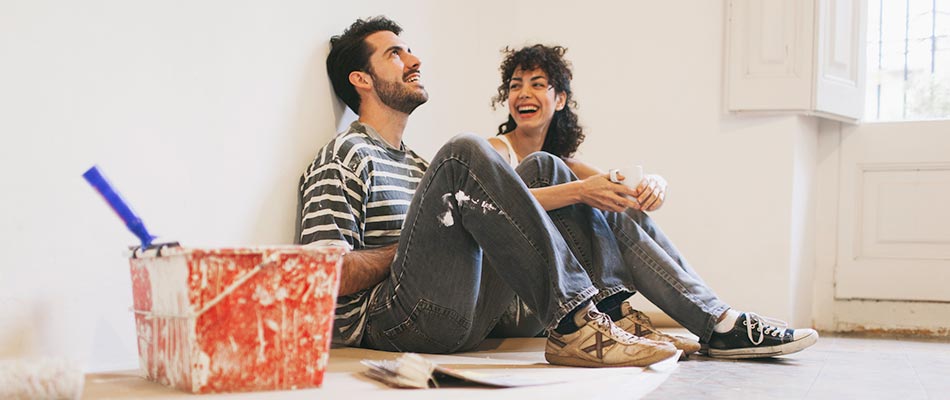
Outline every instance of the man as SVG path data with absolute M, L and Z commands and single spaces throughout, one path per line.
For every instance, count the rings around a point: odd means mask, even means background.
M 336 93 L 360 118 L 323 148 L 300 181 L 300 243 L 344 244 L 354 249 L 344 259 L 336 319 L 336 340 L 348 345 L 392 351 L 447 353 L 472 349 L 485 338 L 516 293 L 552 332 L 545 355 L 550 363 L 575 366 L 646 366 L 676 354 L 673 345 L 640 338 L 621 330 L 589 301 L 597 292 L 587 274 L 527 188 L 485 140 L 471 135 L 460 135 L 446 143 L 429 165 L 401 142 L 409 114 L 429 98 L 421 80 L 421 62 L 398 36 L 402 28 L 387 19 L 380 17 L 355 22 L 343 34 L 332 39 L 326 66 Z

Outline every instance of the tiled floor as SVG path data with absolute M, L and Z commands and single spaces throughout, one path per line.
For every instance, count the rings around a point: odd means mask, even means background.
M 644 398 L 648 399 L 743 399 L 760 398 L 773 400 L 778 399 L 888 399 L 903 400 L 926 399 L 950 399 L 950 343 L 947 339 L 939 340 L 848 336 L 824 334 L 816 345 L 800 353 L 773 359 L 750 361 L 719 360 L 694 355 L 688 360 L 680 362 L 678 369 L 658 388 Z

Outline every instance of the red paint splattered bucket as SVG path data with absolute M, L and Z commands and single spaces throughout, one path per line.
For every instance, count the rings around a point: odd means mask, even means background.
M 288 246 L 280 247 L 209 249 L 171 247 L 135 253 L 130 261 L 140 365 L 147 379 L 188 392 L 197 393 L 294 389 L 321 386 L 328 357 L 335 304 L 339 284 L 339 272 L 344 252 L 343 248 Z

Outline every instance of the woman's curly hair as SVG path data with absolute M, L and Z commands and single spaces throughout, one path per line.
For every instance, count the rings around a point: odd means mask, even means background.
M 573 76 L 570 62 L 564 58 L 567 48 L 560 46 L 551 47 L 538 44 L 515 50 L 507 47 L 501 52 L 506 55 L 500 67 L 502 82 L 497 91 L 497 95 L 492 98 L 493 109 L 509 99 L 509 87 L 512 76 L 518 67 L 524 70 L 531 70 L 539 68 L 545 72 L 556 93 L 564 93 L 566 97 L 565 105 L 563 109 L 554 113 L 552 122 L 549 127 L 541 150 L 562 157 L 571 157 L 585 138 L 582 127 L 578 123 L 577 114 L 571 109 L 577 107 L 570 85 Z M 498 136 L 512 131 L 518 126 L 510 114 L 508 120 L 500 125 L 498 129 Z

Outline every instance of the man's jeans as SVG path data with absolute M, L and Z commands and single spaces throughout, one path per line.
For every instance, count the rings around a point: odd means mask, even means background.
M 718 317 L 728 308 L 710 289 L 650 217 L 640 211 L 629 209 L 622 213 L 602 211 L 583 204 L 574 204 L 548 213 L 574 253 L 587 271 L 599 293 L 594 298 L 595 303 L 605 299 L 616 302 L 639 290 L 645 297 L 679 323 L 705 342 L 709 339 Z M 526 157 L 517 168 L 517 172 L 530 188 L 535 188 L 561 184 L 577 180 L 576 176 L 560 158 L 548 153 L 538 152 Z M 533 336 L 543 328 L 520 299 L 516 299 L 507 309 L 491 336 Z
M 416 190 L 404 223 L 397 252 L 388 278 L 384 280 L 368 308 L 362 346 L 381 350 L 438 353 L 449 353 L 473 348 L 485 338 L 516 294 L 538 316 L 543 327 L 553 328 L 564 315 L 597 293 L 587 273 L 559 233 L 554 223 L 531 195 L 524 183 L 485 140 L 474 135 L 464 134 L 452 139 L 438 152 Z

